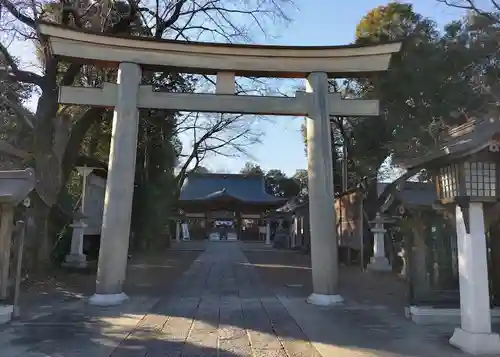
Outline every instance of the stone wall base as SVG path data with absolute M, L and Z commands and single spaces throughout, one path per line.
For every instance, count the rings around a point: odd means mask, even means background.
M 431 306 L 410 306 L 405 309 L 405 315 L 415 323 L 421 325 L 451 325 L 460 326 L 461 320 L 460 309 L 448 308 L 435 308 Z M 500 308 L 491 309 L 492 322 L 500 322 Z

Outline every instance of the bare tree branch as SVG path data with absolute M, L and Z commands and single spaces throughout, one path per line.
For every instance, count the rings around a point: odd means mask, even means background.
M 42 85 L 42 77 L 37 74 L 27 71 L 21 70 L 17 64 L 15 60 L 10 54 L 6 47 L 0 42 L 0 71 L 4 71 L 8 73 L 12 78 L 12 80 L 27 83 L 31 83 L 40 86 Z M 3 61 L 6 67 L 2 68 L 2 63 Z
M 157 38 L 161 38 L 161 37 L 166 29 L 170 27 L 175 23 L 177 22 L 180 16 L 182 8 L 187 1 L 188 0 L 176 0 L 173 13 L 168 19 L 164 20 L 163 20 L 158 17 L 158 19 L 160 22 L 157 26 L 157 30 L 155 36 Z
M 436 0 L 436 1 L 444 4 L 451 7 L 467 10 L 471 10 L 482 16 L 495 23 L 500 23 L 500 18 L 491 12 L 478 7 L 475 0 Z M 490 2 L 496 11 L 500 11 L 500 3 L 496 0 L 490 0 Z
M 184 159 L 177 177 L 177 187 L 180 188 L 190 167 L 196 167 L 211 154 L 225 156 L 235 156 L 235 153 L 229 154 L 228 150 L 241 154 L 248 154 L 244 148 L 256 143 L 259 139 L 259 135 L 247 125 L 248 121 L 245 121 L 242 115 L 229 115 L 225 114 L 211 115 L 200 115 L 200 113 L 191 113 L 186 116 L 190 119 L 184 121 L 186 125 L 180 129 L 183 132 L 190 132 L 192 136 L 192 140 L 191 145 L 187 154 L 180 154 Z
M 36 24 L 35 20 L 24 14 L 10 1 L 8 0 L 0 0 L 0 4 L 4 7 L 16 18 L 27 26 L 31 27 L 32 29 L 36 29 Z

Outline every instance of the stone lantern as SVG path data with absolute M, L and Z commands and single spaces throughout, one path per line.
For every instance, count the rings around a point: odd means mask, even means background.
M 385 234 L 387 231 L 384 226 L 384 224 L 393 223 L 394 220 L 383 217 L 377 212 L 375 220 L 369 222 L 372 226 L 371 231 L 374 237 L 373 252 L 373 256 L 366 268 L 371 271 L 388 272 L 393 271 L 389 261 L 385 255 Z
M 80 210 L 72 214 L 73 223 L 69 226 L 72 228 L 72 234 L 70 250 L 65 259 L 63 266 L 71 268 L 87 268 L 88 264 L 86 257 L 83 251 L 84 236 L 85 230 L 88 226 L 85 220 L 87 218 L 85 206 L 88 194 L 88 176 L 95 170 L 100 169 L 96 167 L 90 167 L 83 165 L 85 166 L 77 166 L 76 168 L 78 172 L 82 177 L 82 190 Z
M 459 267 L 461 327 L 456 329 L 449 342 L 470 354 L 493 354 L 500 353 L 500 336 L 491 330 L 491 317 L 487 257 L 484 208 L 497 202 L 499 198 L 499 179 L 498 170 L 500 163 L 500 122 L 497 118 L 471 121 L 450 131 L 439 148 L 424 157 L 405 165 L 410 170 L 424 168 L 433 174 L 440 203 L 455 212 Z

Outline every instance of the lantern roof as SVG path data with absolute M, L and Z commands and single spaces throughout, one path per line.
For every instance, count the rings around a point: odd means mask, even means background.
M 480 151 L 492 144 L 500 146 L 500 117 L 496 118 L 477 119 L 470 120 L 466 123 L 449 130 L 445 137 L 440 141 L 436 147 L 423 156 L 414 158 L 401 162 L 400 165 L 408 170 L 421 168 L 444 161 L 448 161 L 471 155 Z
M 438 199 L 436 191 L 435 185 L 431 183 L 407 181 L 403 184 L 401 189 L 397 190 L 393 193 L 396 199 L 397 205 L 402 204 L 406 206 L 416 207 L 431 207 L 436 201 Z M 390 183 L 377 183 L 377 187 L 378 195 L 380 195 Z M 393 207 L 396 205 L 390 205 Z
M 97 176 L 104 178 L 107 178 L 108 170 L 108 165 L 107 163 L 95 158 L 84 155 L 80 155 L 77 159 L 75 165 L 77 167 L 93 167 L 94 169 L 92 173 Z

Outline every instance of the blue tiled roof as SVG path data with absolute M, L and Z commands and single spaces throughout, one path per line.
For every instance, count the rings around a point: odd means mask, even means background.
M 231 198 L 245 202 L 260 203 L 277 203 L 286 201 L 285 198 L 273 196 L 265 192 L 264 176 L 252 176 L 237 174 L 229 174 L 189 173 L 181 190 L 179 201 L 192 201 L 213 200 L 219 198 L 226 197 Z

